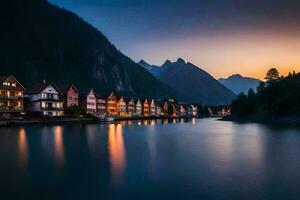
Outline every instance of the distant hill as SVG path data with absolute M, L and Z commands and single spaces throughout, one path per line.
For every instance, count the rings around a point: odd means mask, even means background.
M 299 119 L 300 107 L 300 73 L 296 74 L 292 74 L 286 77 L 275 80 L 268 83 L 262 84 L 259 87 L 257 93 L 255 93 L 252 91 L 247 94 L 241 94 L 233 101 L 232 106 L 232 115 L 241 117 L 254 115 L 261 116 L 267 116 L 267 115 L 276 117 L 280 116 L 295 115 Z
M 196 66 L 179 58 L 176 62 L 172 62 L 168 60 L 161 66 L 150 65 L 143 60 L 138 63 L 143 66 L 159 79 L 170 87 L 178 93 L 182 95 L 184 100 L 188 102 L 194 102 L 212 105 L 223 104 L 230 104 L 233 99 L 235 98 L 235 94 L 220 83 L 208 73 Z
M 230 76 L 227 78 L 221 78 L 217 80 L 226 87 L 233 91 L 236 94 L 244 93 L 247 94 L 248 90 L 251 88 L 255 90 L 261 81 L 258 79 L 251 78 L 247 77 L 244 77 L 239 74 L 235 74 L 235 75 Z
M 2 0 L 0 3 L 0 23 L 1 27 L 0 36 L 0 75 L 14 75 L 23 84 L 27 87 L 44 79 L 62 84 L 69 83 L 85 89 L 92 87 L 101 92 L 112 91 L 122 94 L 134 96 L 161 97 L 166 97 L 170 96 L 171 90 L 164 84 L 142 67 L 134 62 L 115 48 L 102 33 L 73 13 L 50 4 L 45 0 Z

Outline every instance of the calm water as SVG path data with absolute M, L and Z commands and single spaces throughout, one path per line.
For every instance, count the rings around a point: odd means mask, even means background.
M 125 122 L 121 124 L 99 125 L 77 125 L 13 128 L 0 128 L 0 199 L 231 199 L 300 199 L 300 130 L 289 128 L 276 128 L 255 124 L 240 124 L 218 121 L 214 119 L 200 119 L 187 122 L 179 121 L 171 121 Z

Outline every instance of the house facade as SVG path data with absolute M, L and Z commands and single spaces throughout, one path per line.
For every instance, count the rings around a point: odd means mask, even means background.
M 186 116 L 187 114 L 187 110 L 186 105 L 181 104 L 178 106 L 179 110 L 178 115 L 181 116 Z
M 156 103 L 156 116 L 161 116 L 162 114 L 162 108 L 160 104 L 158 103 Z
M 86 111 L 86 113 L 96 114 L 97 112 L 97 97 L 95 92 L 94 89 L 90 89 L 90 90 L 82 92 L 81 92 L 80 96 L 81 94 L 81 103 Z
M 65 109 L 72 106 L 78 106 L 79 104 L 79 93 L 77 89 L 74 85 L 59 85 L 58 88 L 63 95 L 64 105 L 64 107 Z
M 134 115 L 137 116 L 142 116 L 142 105 L 140 100 L 138 99 L 134 101 L 135 105 Z
M 97 114 L 101 117 L 106 117 L 107 115 L 107 104 L 106 97 L 104 96 L 98 96 L 97 99 Z
M 0 118 L 6 119 L 10 119 L 15 116 L 19 116 L 24 110 L 24 94 L 25 88 L 17 81 L 15 77 L 11 76 L 7 76 L 5 77 L 0 77 Z
M 113 92 L 108 96 L 107 101 L 107 115 L 110 116 L 117 116 L 118 112 L 117 114 L 117 99 Z
M 150 112 L 150 108 L 149 101 L 147 99 L 143 99 L 145 100 L 142 100 L 142 115 L 147 116 L 149 116 Z
M 62 94 L 57 87 L 53 84 L 45 83 L 41 83 L 43 84 L 36 85 L 28 89 L 25 93 L 28 101 L 27 109 L 28 113 L 41 115 L 42 116 L 56 117 L 64 115 L 64 111 L 63 106 L 64 102 L 62 98 Z
M 196 116 L 198 112 L 198 107 L 195 105 L 192 105 L 188 106 L 188 115 L 191 116 Z
M 156 104 L 154 99 L 152 99 L 150 105 L 150 110 L 149 111 L 151 116 L 156 116 Z
M 165 101 L 162 106 L 162 110 L 161 115 L 167 116 L 169 113 L 168 109 L 169 111 L 169 105 L 167 101 Z
M 135 104 L 133 98 L 124 98 L 125 102 L 127 106 L 127 115 L 128 117 L 132 117 L 134 115 L 135 109 Z
M 126 117 L 127 115 L 127 105 L 123 97 L 119 97 L 121 98 L 118 98 L 117 105 L 117 112 L 118 116 L 122 117 Z

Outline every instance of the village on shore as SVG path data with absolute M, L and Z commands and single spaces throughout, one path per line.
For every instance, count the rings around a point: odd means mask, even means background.
M 58 85 L 44 81 L 40 84 L 31 87 L 26 89 L 22 85 L 14 76 L 10 75 L 5 77 L 0 77 L 0 120 L 44 119 L 74 117 L 88 117 L 96 118 L 100 120 L 127 119 L 135 119 L 167 117 L 197 117 L 199 114 L 200 105 L 180 103 L 173 99 L 161 99 L 130 97 L 119 96 L 112 92 L 105 94 L 96 93 L 95 89 L 91 89 L 82 92 L 78 90 L 75 85 Z M 207 115 L 226 115 L 230 114 L 230 108 L 223 106 L 219 106 L 214 112 L 211 107 L 206 107 L 207 111 Z

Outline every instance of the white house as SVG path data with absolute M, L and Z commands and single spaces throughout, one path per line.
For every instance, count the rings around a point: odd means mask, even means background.
M 28 105 L 27 109 L 28 113 L 33 113 L 44 116 L 51 116 L 55 117 L 64 115 L 63 107 L 64 101 L 63 101 L 61 92 L 59 90 L 54 84 L 50 83 L 41 83 L 43 84 L 36 85 L 28 89 L 25 94 L 25 98 L 26 96 L 28 101 Z
M 134 114 L 136 116 L 141 116 L 142 114 L 142 105 L 140 100 L 138 99 L 134 101 L 135 105 L 135 109 Z
M 81 97 L 84 104 L 84 106 L 86 110 L 87 113 L 95 113 L 96 115 L 97 111 L 97 96 L 94 90 L 92 89 L 90 89 L 90 90 L 84 93 L 82 93 L 83 96 Z

